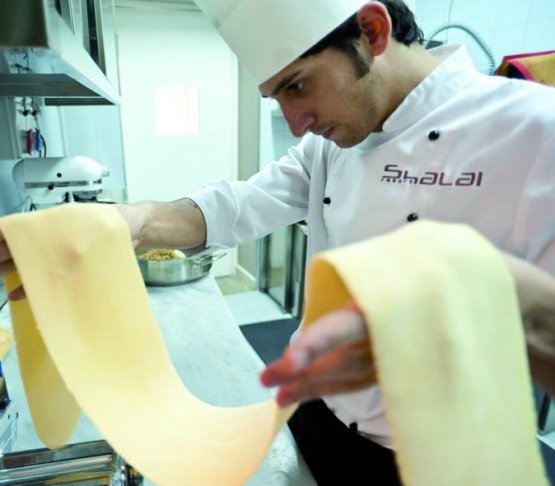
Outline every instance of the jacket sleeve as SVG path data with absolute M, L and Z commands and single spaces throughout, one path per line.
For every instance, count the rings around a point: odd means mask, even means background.
M 246 181 L 217 181 L 188 196 L 197 204 L 203 213 L 207 227 L 207 237 L 206 246 L 212 249 L 226 248 L 264 236 L 279 228 L 296 222 L 306 217 L 307 213 L 309 189 L 312 165 L 314 158 L 314 145 L 310 137 L 305 137 L 298 145 L 291 148 L 287 155 L 274 162 L 269 163 L 266 167 Z
M 515 222 L 513 236 L 519 255 L 555 276 L 555 137 L 547 133 L 543 142 L 539 147 L 536 158 L 528 174 L 520 200 Z

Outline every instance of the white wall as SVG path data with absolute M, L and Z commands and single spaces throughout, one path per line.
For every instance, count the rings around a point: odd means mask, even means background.
M 169 10 L 146 11 L 117 8 L 117 19 L 120 47 L 120 71 L 122 91 L 122 119 L 129 200 L 153 199 L 166 200 L 176 199 L 214 179 L 233 179 L 237 177 L 237 119 L 237 97 L 236 60 L 205 17 L 199 12 Z M 153 92 L 158 86 L 169 87 L 198 87 L 200 98 L 200 130 L 199 135 L 155 136 Z
M 181 198 L 211 181 L 219 179 L 237 179 L 237 60 L 204 15 L 199 12 L 168 8 L 149 10 L 118 7 L 116 11 L 119 42 L 122 123 L 128 196 L 130 201 L 150 200 L 169 201 Z M 199 132 L 165 136 L 157 135 L 154 94 L 158 87 L 169 88 L 192 88 L 199 91 Z M 236 251 L 230 251 L 225 259 L 219 260 L 213 269 L 216 276 L 232 273 L 235 267 Z
M 463 23 L 479 34 L 493 52 L 497 66 L 506 55 L 555 49 L 555 0 L 451 0 L 447 1 L 427 0 L 416 0 L 416 19 L 426 37 L 435 29 L 443 24 L 452 22 Z M 482 69 L 487 65 L 484 55 L 468 35 L 459 30 L 451 29 L 438 35 L 436 39 L 450 43 L 465 42 L 478 68 Z

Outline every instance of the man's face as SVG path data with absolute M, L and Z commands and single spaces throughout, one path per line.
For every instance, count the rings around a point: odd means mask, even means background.
M 329 48 L 315 55 L 296 60 L 260 86 L 261 96 L 276 98 L 294 136 L 300 137 L 309 131 L 317 135 L 321 135 L 344 148 L 351 147 L 361 142 L 373 131 L 379 131 L 387 115 L 386 110 L 387 102 L 383 85 L 374 64 L 370 68 L 369 73 L 361 77 L 357 73 L 353 59 L 340 50 Z M 371 63 L 368 55 L 361 51 L 364 62 Z

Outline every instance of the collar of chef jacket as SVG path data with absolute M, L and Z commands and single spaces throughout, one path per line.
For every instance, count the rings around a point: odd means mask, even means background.
M 398 107 L 387 119 L 384 124 L 381 132 L 374 132 L 354 148 L 361 151 L 367 151 L 392 139 L 449 99 L 473 82 L 482 75 L 474 66 L 471 58 L 464 45 L 451 45 L 428 50 L 440 63 L 430 74 L 409 93 Z

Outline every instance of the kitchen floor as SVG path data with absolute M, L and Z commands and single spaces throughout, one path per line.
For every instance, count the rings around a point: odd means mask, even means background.
M 291 318 L 290 314 L 286 312 L 266 294 L 256 291 L 248 291 L 239 293 L 224 295 L 225 300 L 229 307 L 238 324 L 242 325 Z
M 233 315 L 239 325 L 249 324 L 290 318 L 292 316 L 283 310 L 277 303 L 266 294 L 253 289 L 238 279 L 231 277 L 223 277 L 216 280 Z

